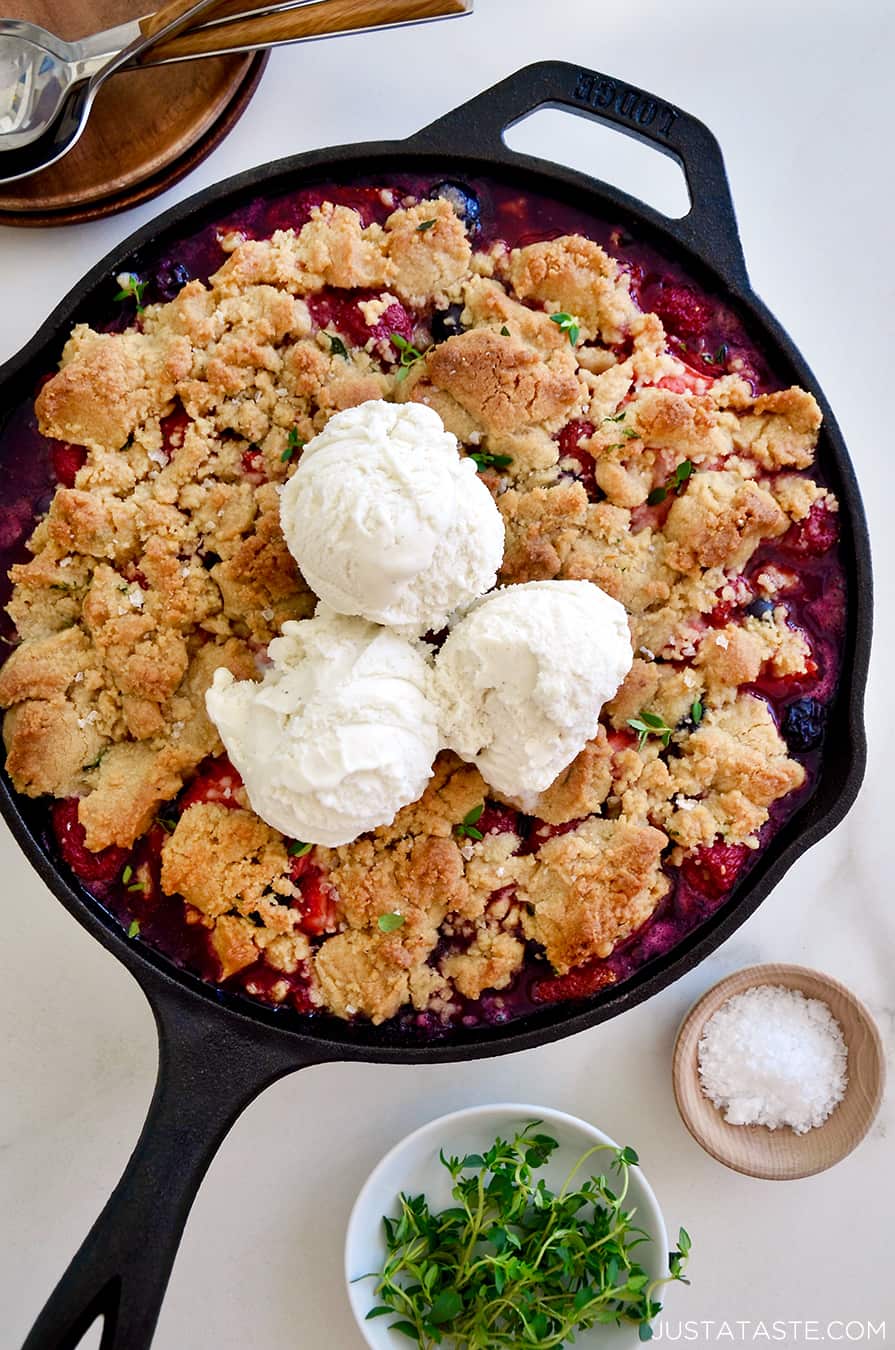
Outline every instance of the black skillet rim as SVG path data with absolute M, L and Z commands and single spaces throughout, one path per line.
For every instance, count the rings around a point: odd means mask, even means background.
M 14 792 L 4 771 L 0 780 L 0 809 L 28 860 L 64 907 L 135 975 L 149 996 L 166 988 L 185 992 L 202 1006 L 277 1032 L 319 1060 L 370 1059 L 381 1062 L 443 1062 L 522 1050 L 569 1035 L 609 1019 L 652 996 L 695 967 L 746 921 L 800 855 L 838 824 L 854 802 L 867 760 L 862 707 L 873 627 L 869 539 L 856 477 L 835 419 L 813 375 L 792 341 L 751 289 L 744 270 L 729 261 L 712 262 L 713 240 L 702 250 L 674 235 L 673 224 L 621 191 L 578 172 L 511 152 L 500 143 L 486 145 L 484 154 L 460 154 L 439 144 L 436 124 L 406 141 L 345 146 L 298 155 L 250 170 L 205 189 L 168 210 L 120 243 L 75 285 L 26 346 L 0 370 L 0 393 L 6 406 L 15 405 L 75 319 L 90 317 L 91 298 L 110 275 L 139 265 L 139 251 L 193 232 L 265 190 L 274 195 L 317 182 L 349 181 L 380 173 L 393 182 L 402 172 L 516 181 L 523 175 L 528 188 L 559 200 L 569 196 L 599 219 L 617 218 L 727 298 L 773 356 L 781 372 L 811 390 L 821 404 L 825 426 L 819 458 L 841 500 L 842 557 L 849 595 L 844 661 L 822 765 L 812 796 L 776 834 L 739 890 L 670 952 L 644 966 L 615 989 L 582 1006 L 558 1003 L 500 1026 L 457 1030 L 442 1039 L 398 1039 L 388 1027 L 336 1023 L 331 1018 L 307 1021 L 207 983 L 151 949 L 128 939 L 118 921 L 95 898 L 66 879 L 64 864 L 54 862 L 27 819 L 27 803 Z M 457 111 L 445 119 L 453 143 L 459 126 Z M 476 139 L 470 119 L 470 142 Z

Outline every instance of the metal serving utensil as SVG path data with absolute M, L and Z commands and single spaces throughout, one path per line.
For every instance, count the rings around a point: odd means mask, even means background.
M 17 75 L 10 91 L 1 95 L 0 124 L 7 119 L 18 138 L 18 145 L 0 152 L 0 182 L 10 182 L 55 163 L 75 145 L 82 133 L 95 98 L 104 81 L 156 43 L 177 33 L 221 0 L 172 0 L 156 15 L 148 33 L 137 23 L 137 35 L 116 52 L 108 52 L 109 35 L 122 32 L 114 29 L 96 36 L 92 56 L 78 54 L 79 44 L 64 44 L 36 25 L 18 24 L 32 32 L 19 47 Z M 5 23 L 0 38 L 6 35 L 7 55 L 16 50 L 16 37 L 7 35 Z M 0 89 L 7 89 L 6 74 L 0 47 Z M 69 60 L 66 52 L 69 48 L 77 53 L 74 63 Z M 56 44 L 56 53 L 44 45 L 49 38 Z M 103 46 L 107 49 L 105 62 L 101 59 Z
M 176 0 L 157 13 L 103 31 L 76 42 L 66 42 L 39 26 L 21 20 L 0 20 L 0 183 L 12 182 L 49 166 L 69 151 L 79 139 L 100 86 L 113 74 L 132 68 L 276 46 L 349 32 L 361 32 L 408 25 L 472 12 L 472 0 L 323 0 L 279 0 L 253 8 L 253 0 L 202 0 L 187 7 L 186 0 Z M 195 20 L 212 7 L 211 21 L 197 26 Z

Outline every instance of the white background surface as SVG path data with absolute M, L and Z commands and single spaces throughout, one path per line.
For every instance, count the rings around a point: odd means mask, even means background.
M 836 410 L 863 484 L 873 534 L 879 599 L 874 668 L 869 697 L 870 766 L 862 797 L 844 825 L 805 857 L 734 939 L 697 971 L 626 1017 L 566 1042 L 509 1059 L 433 1068 L 330 1066 L 295 1075 L 269 1090 L 240 1120 L 212 1166 L 187 1227 L 156 1337 L 159 1350 L 360 1349 L 341 1284 L 342 1236 L 353 1196 L 370 1167 L 404 1132 L 441 1112 L 487 1100 L 537 1100 L 582 1115 L 639 1151 L 673 1232 L 682 1221 L 693 1235 L 692 1288 L 675 1290 L 666 1307 L 672 1335 L 679 1319 L 814 1321 L 814 1340 L 829 1319 L 889 1319 L 888 1340 L 895 1343 L 895 1288 L 891 1276 L 891 1217 L 895 1194 L 890 1102 L 860 1151 L 826 1175 L 793 1184 L 760 1183 L 729 1173 L 700 1152 L 677 1119 L 669 1084 L 669 1053 L 678 1021 L 690 1003 L 722 974 L 757 960 L 801 961 L 839 976 L 870 1004 L 891 1047 L 895 1025 L 892 831 L 893 510 L 895 474 L 892 463 L 893 215 L 891 70 L 895 48 L 890 0 L 752 0 L 751 5 L 654 0 L 625 5 L 598 0 L 479 0 L 475 18 L 405 32 L 307 45 L 275 54 L 252 104 L 234 133 L 191 177 L 160 200 L 104 222 L 56 230 L 0 230 L 0 359 L 15 352 L 73 282 L 119 239 L 173 201 L 235 171 L 304 148 L 406 134 L 525 63 L 547 56 L 583 62 L 640 85 L 707 120 L 724 146 L 753 283 L 801 346 Z M 154 1083 L 155 1049 L 150 1014 L 130 976 L 80 929 L 33 876 L 4 829 L 0 839 L 3 919 L 0 1025 L 3 1031 L 0 1343 L 16 1346 L 118 1177 L 135 1139 Z M 533 124 L 523 136 L 546 157 L 564 153 L 604 177 L 626 175 L 628 140 L 613 148 L 576 118 Z M 654 190 L 666 184 L 667 164 L 655 155 Z M 718 1327 L 698 1332 L 702 1344 L 714 1343 Z M 792 1327 L 788 1343 L 805 1340 L 806 1328 Z

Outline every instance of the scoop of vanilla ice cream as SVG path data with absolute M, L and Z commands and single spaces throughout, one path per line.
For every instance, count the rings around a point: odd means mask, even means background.
M 496 590 L 479 601 L 452 630 L 436 659 L 436 685 L 442 708 L 442 728 L 446 744 L 467 761 L 475 762 L 488 784 L 526 810 L 533 810 L 538 794 L 547 789 L 597 731 L 600 709 L 616 692 L 632 665 L 632 647 L 624 606 L 588 581 L 538 581 Z
M 436 707 L 428 695 L 432 677 L 424 647 L 360 619 L 342 616 L 320 606 L 312 619 L 284 624 L 282 636 L 269 643 L 270 665 L 261 682 L 235 681 L 229 670 L 217 670 L 205 703 L 235 767 L 241 773 L 253 809 L 261 818 L 291 838 L 332 846 L 350 842 L 369 829 L 391 822 L 399 809 L 420 797 L 432 772 L 432 763 L 440 746 Z
M 284 536 L 309 586 L 332 609 L 416 634 L 443 627 L 449 615 L 492 587 L 502 558 L 504 538 L 502 518 L 473 461 L 459 457 L 456 438 L 445 430 L 438 413 L 423 404 L 372 400 L 334 415 L 322 432 L 305 445 L 297 469 L 282 491 L 280 516 Z

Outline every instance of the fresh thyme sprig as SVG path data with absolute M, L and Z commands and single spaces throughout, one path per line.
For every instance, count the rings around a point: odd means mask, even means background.
M 513 461 L 513 457 L 505 454 L 498 454 L 477 450 L 467 452 L 469 457 L 474 461 L 479 472 L 489 467 L 500 469 L 508 467 Z
M 295 840 L 288 845 L 287 850 L 288 854 L 293 857 L 299 858 L 307 855 L 314 846 L 312 843 Z
M 330 343 L 330 353 L 334 356 L 339 356 L 348 359 L 348 352 L 344 342 L 339 336 L 327 333 L 325 335 L 328 339 Z
M 484 801 L 470 810 L 459 824 L 455 825 L 454 830 L 459 837 L 465 837 L 475 840 L 483 839 L 483 833 L 476 826 L 484 811 Z
M 392 333 L 389 338 L 399 353 L 399 368 L 395 374 L 396 382 L 400 382 L 406 378 L 415 364 L 423 358 L 423 353 L 399 333 Z
M 664 501 L 671 491 L 679 495 L 693 471 L 693 463 L 687 459 L 678 464 L 666 485 L 657 487 L 651 491 L 647 499 L 647 504 L 651 506 L 656 505 Z
M 686 1283 L 684 1272 L 691 1246 L 689 1235 L 681 1228 L 676 1250 L 669 1254 L 669 1277 L 651 1281 L 635 1250 L 651 1238 L 633 1223 L 635 1210 L 626 1206 L 631 1167 L 639 1161 L 633 1149 L 598 1145 L 582 1154 L 556 1193 L 535 1173 L 545 1166 L 558 1146 L 556 1139 L 538 1132 L 539 1121 L 526 1124 L 510 1142 L 498 1138 L 486 1154 L 439 1158 L 451 1177 L 454 1205 L 434 1214 L 425 1195 L 399 1195 L 400 1213 L 383 1219 L 388 1256 L 381 1272 L 361 1278 L 375 1278 L 377 1303 L 366 1317 L 395 1316 L 388 1329 L 401 1332 L 424 1350 L 441 1345 L 472 1350 L 557 1350 L 578 1333 L 597 1325 L 637 1325 L 642 1341 L 652 1337 L 650 1324 L 662 1308 L 655 1293 L 672 1279 Z M 609 1168 L 618 1175 L 618 1182 L 601 1173 L 575 1184 L 584 1167 L 600 1152 L 610 1153 Z
M 113 298 L 118 301 L 134 300 L 137 313 L 142 313 L 145 307 L 143 303 L 143 296 L 148 284 L 148 280 L 141 280 L 136 273 L 122 273 L 116 279 L 119 285 L 119 289 Z
M 565 312 L 560 312 L 549 315 L 550 320 L 558 325 L 561 330 L 566 333 L 570 343 L 573 347 L 577 343 L 580 332 L 580 322 L 576 317 Z
M 708 364 L 722 366 L 726 366 L 729 356 L 729 349 L 728 344 L 722 343 L 713 356 L 704 352 L 702 359 Z
M 627 725 L 638 733 L 638 748 L 642 749 L 648 737 L 654 735 L 661 738 L 663 747 L 667 747 L 674 729 L 667 725 L 661 717 L 643 709 L 637 717 L 627 719 Z
M 288 433 L 286 446 L 280 457 L 281 462 L 288 462 L 296 452 L 304 447 L 305 442 L 299 435 L 296 427 L 293 426 Z
M 405 924 L 405 917 L 397 913 L 386 913 L 379 916 L 377 924 L 382 933 L 389 934 L 398 930 Z
M 416 233 L 423 233 L 433 228 L 437 222 L 436 217 L 422 221 L 416 228 Z

